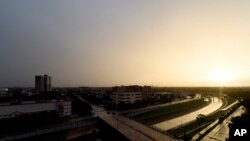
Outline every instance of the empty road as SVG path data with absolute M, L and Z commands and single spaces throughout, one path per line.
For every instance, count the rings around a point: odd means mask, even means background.
M 177 117 L 173 119 L 161 122 L 153 125 L 154 128 L 157 128 L 163 130 L 168 130 L 172 128 L 176 127 L 191 121 L 195 120 L 198 114 L 202 114 L 207 115 L 219 109 L 222 105 L 223 104 L 221 100 L 216 97 L 214 97 L 211 103 L 205 107 L 193 112 L 187 114 L 179 117 Z

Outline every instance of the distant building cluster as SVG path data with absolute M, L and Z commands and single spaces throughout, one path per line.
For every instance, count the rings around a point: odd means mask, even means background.
M 52 80 L 51 76 L 45 75 L 39 75 L 35 76 L 35 90 L 39 93 L 44 92 L 48 92 L 52 90 Z
M 6 97 L 10 95 L 8 92 L 10 90 L 7 88 L 0 88 L 0 97 Z
M 41 112 L 48 111 L 54 111 L 58 113 L 61 117 L 66 116 L 70 116 L 71 114 L 71 101 L 59 100 L 52 100 L 44 102 L 31 101 L 27 101 L 20 103 L 22 104 L 13 105 L 9 103 L 1 103 L 0 106 L 0 119 L 7 118 L 13 118 L 20 115 L 24 114 L 28 114 Z
M 51 76 L 47 75 L 38 75 L 36 76 L 35 77 L 35 90 L 34 90 L 30 88 L 0 88 L 0 119 L 7 118 L 13 118 L 19 115 L 36 113 L 49 111 L 53 111 L 59 114 L 59 116 L 63 117 L 64 116 L 70 116 L 71 114 L 71 100 L 66 98 L 62 98 L 61 93 L 55 92 L 57 91 L 52 92 L 52 80 Z M 45 99 L 43 94 L 45 93 L 46 97 Z M 39 92 L 39 95 L 34 94 Z
M 117 86 L 112 88 L 112 99 L 115 104 L 123 103 L 126 104 L 132 104 L 136 102 L 140 102 L 147 99 L 148 98 L 153 95 L 153 91 L 151 87 L 149 86 L 143 86 L 133 85 L 131 86 Z

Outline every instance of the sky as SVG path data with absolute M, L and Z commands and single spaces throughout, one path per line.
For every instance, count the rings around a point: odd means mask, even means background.
M 250 86 L 250 1 L 246 0 L 142 0 L 28 0 L 18 1 L 14 0 L 0 0 L 0 87 L 11 86 L 34 86 L 35 75 L 46 74 L 52 76 L 54 86 L 107 86 L 136 84 L 140 85 L 165 86 Z

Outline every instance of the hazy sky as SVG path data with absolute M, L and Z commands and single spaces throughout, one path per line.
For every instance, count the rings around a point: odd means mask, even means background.
M 4 0 L 0 0 L 0 86 L 34 86 L 34 75 L 39 74 L 48 74 L 53 76 L 53 86 L 106 86 L 135 84 L 161 86 L 202 86 L 223 85 L 250 86 L 250 0 L 244 0 L 84 0 Z M 221 84 L 215 80 L 221 80 L 226 82 Z

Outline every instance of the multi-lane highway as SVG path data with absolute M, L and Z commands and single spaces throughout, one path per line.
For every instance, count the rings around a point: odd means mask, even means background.
M 219 124 L 203 138 L 202 141 L 213 141 L 211 140 L 218 141 L 225 141 L 229 136 L 229 130 L 228 125 L 233 117 L 239 116 L 245 112 L 245 110 L 242 106 L 238 108 L 235 112 L 230 115 L 220 124 Z
M 198 114 L 199 114 L 207 115 L 217 110 L 221 107 L 223 103 L 222 102 L 219 98 L 213 96 L 212 101 L 210 104 L 203 108 L 190 113 L 179 117 L 177 117 L 173 119 L 161 122 L 153 125 L 153 127 L 162 130 L 168 130 L 172 128 L 177 127 L 188 122 L 195 120 Z

